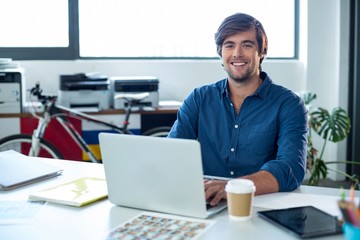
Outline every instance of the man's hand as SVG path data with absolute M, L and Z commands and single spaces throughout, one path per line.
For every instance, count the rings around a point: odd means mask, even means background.
M 276 178 L 269 172 L 263 170 L 240 178 L 249 179 L 253 181 L 256 187 L 255 195 L 260 195 L 270 193 L 279 192 L 279 185 Z M 227 181 L 223 180 L 212 180 L 204 179 L 205 194 L 206 200 L 213 206 L 217 205 L 221 200 L 227 198 L 225 188 Z
M 213 206 L 217 205 L 220 200 L 225 199 L 226 199 L 226 196 L 225 187 L 227 183 L 227 181 L 219 180 L 204 180 L 205 193 L 205 197 L 208 202 L 209 202 L 211 206 Z

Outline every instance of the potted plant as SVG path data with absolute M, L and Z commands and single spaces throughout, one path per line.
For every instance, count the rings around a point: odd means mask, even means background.
M 302 95 L 303 100 L 309 111 L 308 123 L 309 125 L 307 152 L 307 169 L 310 173 L 310 177 L 307 183 L 309 185 L 317 186 L 320 180 L 327 178 L 329 170 L 345 176 L 359 189 L 359 176 L 355 175 L 350 175 L 345 172 L 335 169 L 329 168 L 329 164 L 359 164 L 358 162 L 348 161 L 324 161 L 323 156 L 328 141 L 336 143 L 342 141 L 346 138 L 350 131 L 351 126 L 350 119 L 346 111 L 340 107 L 335 107 L 331 113 L 327 110 L 321 107 L 313 108 L 311 106 L 311 102 L 316 99 L 316 94 L 309 92 L 307 92 Z M 318 134 L 324 141 L 319 153 L 318 149 L 313 146 L 312 135 L 314 133 Z

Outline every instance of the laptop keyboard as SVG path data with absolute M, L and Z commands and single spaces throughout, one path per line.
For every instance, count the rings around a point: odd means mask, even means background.
M 203 176 L 203 180 L 209 180 L 226 181 L 229 179 L 213 176 L 205 176 L 207 175 Z M 225 204 L 226 206 L 227 202 L 224 198 L 223 200 L 222 200 L 218 203 L 219 204 L 215 206 L 211 206 L 210 203 L 210 201 L 206 201 L 206 210 L 210 209 L 211 208 L 217 207 L 219 205 L 223 205 Z
M 204 180 L 220 180 L 213 177 L 208 176 L 204 176 L 203 179 Z
M 221 177 L 206 175 L 204 175 L 203 178 L 203 180 L 207 180 L 222 181 L 227 181 L 231 179 L 232 178 Z
M 210 205 L 210 202 L 206 201 L 206 210 L 210 210 L 209 209 L 222 206 L 227 205 L 227 201 L 226 199 L 222 199 L 217 205 L 213 206 Z

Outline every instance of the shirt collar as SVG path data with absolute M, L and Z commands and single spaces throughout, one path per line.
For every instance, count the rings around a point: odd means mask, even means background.
M 229 96 L 228 87 L 228 82 L 226 77 L 225 79 L 223 79 L 220 93 L 222 94 L 220 95 L 226 94 L 226 96 Z
M 266 72 L 261 72 L 260 74 L 260 78 L 264 81 L 262 83 L 254 93 L 253 95 L 256 95 L 260 97 L 261 98 L 266 98 L 267 95 L 269 91 L 271 86 L 273 83 L 271 79 L 267 74 Z
M 262 72 L 260 73 L 260 77 L 263 81 L 262 83 L 254 93 L 253 96 L 258 96 L 262 98 L 265 98 L 268 93 L 270 89 L 270 87 L 273 83 L 271 79 L 267 74 L 266 72 Z M 226 77 L 223 81 L 223 82 L 221 90 L 221 94 L 226 94 L 226 96 L 229 96 L 228 86 L 228 82 Z

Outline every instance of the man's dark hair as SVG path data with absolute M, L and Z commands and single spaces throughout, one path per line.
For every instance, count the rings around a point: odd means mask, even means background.
M 258 20 L 251 16 L 247 14 L 241 13 L 237 13 L 224 19 L 220 26 L 215 34 L 215 40 L 217 47 L 217 52 L 220 57 L 222 56 L 222 45 L 225 39 L 230 36 L 240 32 L 245 32 L 251 29 L 255 29 L 256 33 L 256 37 L 258 44 L 259 48 L 259 52 L 265 55 L 267 54 L 268 46 L 268 41 L 267 36 L 264 29 L 262 25 Z M 260 58 L 260 63 L 263 61 L 264 57 Z

